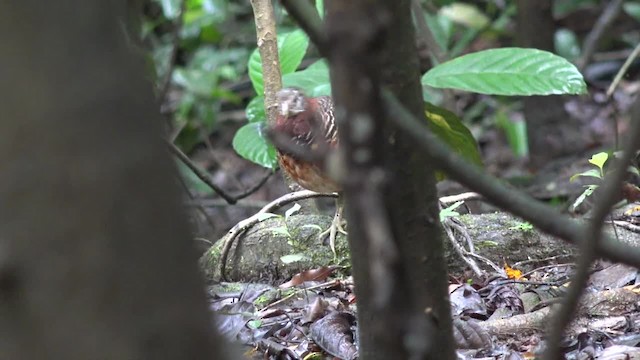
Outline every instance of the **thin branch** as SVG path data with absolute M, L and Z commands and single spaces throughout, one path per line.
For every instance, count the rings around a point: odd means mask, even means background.
M 308 1 L 302 0 L 281 0 L 282 5 L 286 8 L 291 17 L 297 21 L 299 25 L 308 35 L 310 39 L 316 46 L 319 50 L 320 53 L 326 55 L 329 49 L 327 36 L 322 30 L 322 20 L 317 11 Z
M 431 133 L 426 126 L 417 120 L 390 94 L 385 94 L 384 99 L 385 103 L 393 115 L 392 120 L 398 125 L 399 129 L 411 135 L 418 146 L 422 147 L 432 155 L 434 162 L 454 179 L 469 188 L 481 194 L 489 201 L 511 213 L 526 220 L 543 231 L 574 244 L 581 244 L 584 238 L 585 228 L 577 222 L 563 215 L 555 209 L 542 203 L 519 191 L 506 187 L 497 179 L 481 171 L 453 152 L 449 148 L 443 141 Z M 599 253 L 604 257 L 633 266 L 640 267 L 640 249 L 618 242 L 607 236 L 598 246 Z
M 634 159 L 636 151 L 640 146 L 640 121 L 633 121 L 631 129 L 620 160 L 614 170 L 608 173 L 599 189 L 598 199 L 592 212 L 591 220 L 586 226 L 585 237 L 580 246 L 580 255 L 577 261 L 577 265 L 568 291 L 561 306 L 553 318 L 547 338 L 547 349 L 544 355 L 543 359 L 554 360 L 561 356 L 560 344 L 562 335 L 572 319 L 588 280 L 590 264 L 598 257 L 598 245 L 601 241 L 603 225 L 606 218 L 619 196 L 622 183 L 626 176 L 628 164 Z
M 320 54 L 326 57 L 329 51 L 327 34 L 324 33 L 322 26 L 322 22 L 315 8 L 306 0 L 281 0 L 282 5 L 284 6 L 290 15 L 307 34 L 319 50 Z
M 271 175 L 271 173 L 268 174 L 260 180 L 257 184 L 237 195 L 231 195 L 213 182 L 208 174 L 191 161 L 188 156 L 181 151 L 176 145 L 169 141 L 165 140 L 171 152 L 197 176 L 202 181 L 221 197 L 230 205 L 236 204 L 238 200 L 242 199 L 256 192 L 260 187 L 264 185 Z
M 465 192 L 467 193 L 463 193 L 454 195 L 440 197 L 439 201 L 443 203 L 443 204 L 454 203 L 460 201 L 481 200 L 483 199 L 482 195 L 475 192 Z
M 614 78 L 606 93 L 607 98 L 610 98 L 618 84 L 626 73 L 632 62 L 637 58 L 640 53 L 640 44 L 638 44 L 633 51 L 627 58 L 623 65 L 618 72 Z
M 599 42 L 603 35 L 620 13 L 624 0 L 613 0 L 608 3 L 606 7 L 594 25 L 591 31 L 587 36 L 584 43 L 582 56 L 577 62 L 577 67 L 582 71 L 589 62 L 595 51 Z
M 236 239 L 241 234 L 252 226 L 262 221 L 264 214 L 269 213 L 285 205 L 296 201 L 318 197 L 338 197 L 337 193 L 319 193 L 307 190 L 289 193 L 269 203 L 252 216 L 239 222 L 231 229 L 229 231 L 225 237 L 220 257 L 220 275 L 223 280 L 227 281 L 226 274 L 226 263 L 231 248 Z

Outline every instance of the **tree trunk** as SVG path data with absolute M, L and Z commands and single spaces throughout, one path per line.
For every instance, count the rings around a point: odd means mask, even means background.
M 345 151 L 342 171 L 337 171 L 344 183 L 353 271 L 358 299 L 358 318 L 360 342 L 360 359 L 454 359 L 449 302 L 446 291 L 447 279 L 437 207 L 434 171 L 428 158 L 419 152 L 409 138 L 398 132 L 382 106 L 379 84 L 392 91 L 417 118 L 424 118 L 416 48 L 409 1 L 354 0 L 343 2 L 327 2 L 327 18 L 331 49 L 332 84 L 340 130 L 341 151 Z
M 196 267 L 196 254 L 180 206 L 175 179 L 176 174 L 161 141 L 161 123 L 142 59 L 135 59 L 123 33 L 127 17 L 125 1 L 82 0 L 61 3 L 36 1 L 3 2 L 0 8 L 1 80 L 2 118 L 0 125 L 0 160 L 3 169 L 0 185 L 0 359 L 212 359 L 217 344 L 222 345 L 210 330 L 212 322 Z
M 531 164 L 535 167 L 539 167 L 547 163 L 555 157 L 572 153 L 580 148 L 583 141 L 577 128 L 577 122 L 569 117 L 564 108 L 564 102 L 562 98 L 557 96 L 531 96 L 523 99 L 524 107 L 524 114 L 527 125 L 527 134 Z M 552 14 L 552 0 L 518 0 L 517 4 L 518 8 L 517 24 L 520 46 L 535 48 L 554 52 L 554 38 L 555 26 Z

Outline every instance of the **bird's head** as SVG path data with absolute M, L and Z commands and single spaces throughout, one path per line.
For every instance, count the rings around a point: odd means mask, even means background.
M 277 92 L 277 97 L 278 111 L 279 115 L 286 117 L 299 114 L 305 111 L 307 106 L 306 101 L 306 97 L 304 93 L 299 89 L 295 88 L 284 88 Z

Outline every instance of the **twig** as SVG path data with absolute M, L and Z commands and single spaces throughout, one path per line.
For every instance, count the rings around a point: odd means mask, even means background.
M 259 313 L 263 313 L 267 310 L 274 307 L 299 294 L 307 291 L 312 290 L 323 288 L 327 288 L 332 287 L 338 284 L 343 284 L 344 282 L 343 280 L 339 280 L 335 279 L 335 280 L 328 281 L 323 283 L 311 286 L 298 289 L 285 297 L 274 302 L 268 305 L 261 309 Z
M 586 67 L 597 47 L 598 43 L 605 32 L 618 16 L 622 8 L 623 0 L 611 0 L 608 4 L 594 25 L 591 31 L 587 36 L 584 43 L 582 56 L 577 62 L 577 67 L 582 71 Z
M 479 200 L 483 198 L 482 195 L 475 192 L 465 192 L 467 193 L 462 193 L 460 194 L 440 197 L 439 201 L 445 204 L 452 203 L 454 203 L 460 201 Z
M 572 263 L 565 263 L 563 264 L 556 264 L 546 265 L 539 267 L 527 272 L 522 274 L 522 278 L 526 278 L 531 275 L 542 270 L 554 268 L 563 267 L 573 267 L 576 265 Z
M 634 49 L 632 53 L 628 56 L 626 60 L 614 78 L 606 93 L 607 98 L 610 98 L 618 84 L 626 73 L 632 62 L 637 58 L 640 53 L 640 43 Z
M 461 245 L 460 245 L 451 225 L 451 218 L 446 218 L 443 223 L 443 226 L 448 237 L 454 249 L 458 254 L 463 261 L 467 264 L 478 277 L 483 277 L 483 272 L 476 263 L 475 261 L 466 256 L 469 252 Z
M 541 263 L 558 260 L 559 259 L 571 258 L 574 255 L 564 254 L 562 255 L 558 255 L 541 259 L 533 259 L 525 260 L 512 264 L 513 269 L 514 268 L 518 268 L 528 264 L 535 263 Z
M 321 55 L 328 56 L 329 47 L 328 46 L 328 39 L 322 28 L 322 22 L 314 7 L 307 0 L 281 0 L 282 5 L 284 6 L 290 15 L 307 34 L 312 41 L 313 41 Z
M 547 348 L 542 359 L 555 360 L 561 356 L 560 345 L 564 331 L 570 322 L 589 278 L 589 269 L 592 263 L 598 256 L 598 245 L 601 241 L 604 222 L 612 207 L 617 201 L 622 182 L 627 175 L 626 169 L 635 156 L 636 151 L 640 146 L 640 122 L 634 120 L 619 163 L 605 178 L 604 183 L 600 188 L 600 194 L 592 212 L 591 221 L 585 226 L 584 239 L 579 246 L 581 254 L 578 258 L 576 268 L 567 293 L 561 306 L 556 313 L 552 321 L 547 338 Z
M 322 20 L 314 7 L 308 5 L 308 2 L 304 3 L 304 0 L 281 0 L 282 5 L 286 8 L 290 15 L 297 21 L 299 25 L 308 35 L 310 39 L 316 46 L 321 54 L 326 55 L 328 51 L 328 40 L 326 34 L 321 30 L 322 26 Z
M 230 205 L 236 204 L 238 200 L 246 197 L 252 194 L 265 184 L 269 178 L 270 174 L 261 179 L 257 184 L 237 195 L 230 195 L 212 181 L 207 173 L 206 173 L 190 160 L 188 156 L 181 151 L 176 145 L 169 141 L 165 140 L 171 152 L 182 162 L 202 181 L 212 189 Z
M 227 281 L 226 274 L 226 263 L 231 247 L 235 241 L 236 238 L 250 227 L 260 222 L 265 214 L 292 202 L 317 197 L 338 197 L 337 193 L 319 193 L 307 190 L 289 193 L 269 203 L 252 216 L 239 222 L 231 229 L 229 231 L 225 237 L 223 246 L 220 257 L 220 275 L 223 280 Z
M 184 203 L 187 206 L 193 206 L 216 207 L 225 207 L 229 205 L 226 201 L 217 199 L 197 199 L 192 201 Z M 257 208 L 259 209 L 265 206 L 268 203 L 264 201 L 252 200 L 242 200 L 233 205 L 237 207 L 253 208 Z
M 615 225 L 635 233 L 640 233 L 640 226 L 624 221 L 615 220 L 613 223 Z
M 430 132 L 426 126 L 417 120 L 390 94 L 385 94 L 384 99 L 385 103 L 393 115 L 390 119 L 398 125 L 399 129 L 409 134 L 416 140 L 416 144 L 422 147 L 432 155 L 434 162 L 454 179 L 469 188 L 483 195 L 487 200 L 519 217 L 523 218 L 543 231 L 574 244 L 582 244 L 584 235 L 584 228 L 577 222 L 561 214 L 555 209 L 540 202 L 521 192 L 505 187 L 500 181 L 470 165 L 467 161 L 451 151 L 445 143 Z M 607 236 L 599 243 L 598 250 L 603 257 L 633 266 L 640 267 L 640 249 L 616 241 Z

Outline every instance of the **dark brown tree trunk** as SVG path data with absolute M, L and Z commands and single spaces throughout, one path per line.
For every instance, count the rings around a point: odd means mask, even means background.
M 4 2 L 0 5 L 1 83 L 0 162 L 2 166 L 0 184 L 0 359 L 214 359 L 216 346 L 221 344 L 210 329 L 212 323 L 196 268 L 196 256 L 180 206 L 174 170 L 161 140 L 160 120 L 141 58 L 134 56 L 124 35 L 126 19 L 125 1 L 80 0 L 63 2 L 21 1 Z
M 568 154 L 579 149 L 581 143 L 585 143 L 581 138 L 577 123 L 570 118 L 564 109 L 564 102 L 562 98 L 557 96 L 531 96 L 523 99 L 524 105 L 524 113 L 527 124 L 527 132 L 531 164 L 535 167 L 542 166 L 555 157 Z M 518 0 L 517 4 L 518 8 L 517 25 L 520 46 L 550 51 L 554 50 L 554 38 L 555 26 L 552 14 L 552 0 Z
M 339 119 L 341 148 L 345 151 L 344 170 L 338 173 L 344 181 L 353 272 L 356 283 L 361 359 L 454 359 L 454 348 L 451 330 L 450 307 L 446 291 L 447 278 L 438 218 L 434 171 L 429 158 L 420 153 L 409 138 L 398 132 L 381 104 L 380 86 L 393 92 L 416 117 L 424 118 L 416 50 L 409 1 L 327 1 L 327 18 L 331 49 L 332 86 Z

